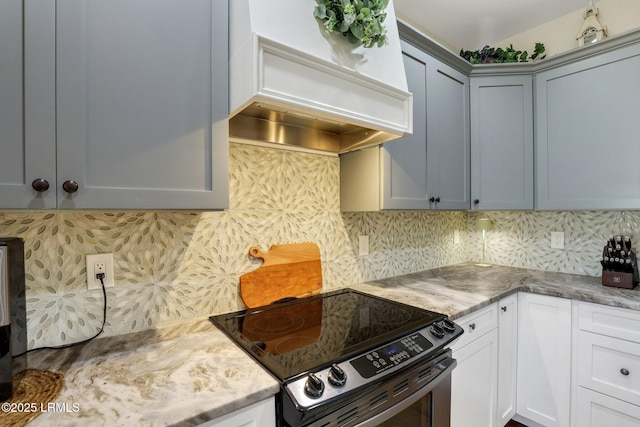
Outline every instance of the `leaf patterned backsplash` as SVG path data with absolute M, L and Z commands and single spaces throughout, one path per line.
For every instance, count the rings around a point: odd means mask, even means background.
M 115 287 L 107 289 L 108 308 L 105 335 L 117 335 L 141 330 L 187 318 L 207 316 L 244 308 L 238 293 L 239 276 L 261 264 L 247 255 L 248 247 L 256 244 L 267 250 L 272 244 L 311 241 L 320 245 L 324 290 L 329 291 L 365 281 L 379 279 L 480 258 L 482 240 L 474 229 L 478 213 L 405 211 L 393 212 L 341 213 L 339 207 L 339 158 L 232 143 L 230 147 L 230 209 L 221 212 L 149 211 L 0 212 L 0 235 L 23 237 L 25 249 L 29 348 L 72 343 L 94 335 L 102 323 L 102 291 L 87 291 L 85 254 L 114 252 Z M 499 264 L 598 276 L 598 260 L 605 236 L 611 234 L 610 224 L 621 214 L 614 212 L 489 212 L 496 227 L 487 234 L 487 260 Z M 549 231 L 564 231 L 567 250 L 549 250 Z M 370 237 L 370 256 L 359 258 L 357 244 L 360 234 Z M 453 242 L 453 230 L 461 230 L 460 244 Z
M 560 212 L 544 211 L 540 212 L 520 211 L 518 212 L 501 212 L 469 213 L 468 218 L 468 240 L 467 249 L 471 260 L 480 260 L 482 252 L 482 241 L 481 232 L 475 230 L 476 221 L 480 216 L 490 218 L 495 228 L 486 232 L 486 260 L 490 263 L 533 269 L 600 277 L 602 268 L 600 262 L 603 247 L 610 235 L 625 234 L 630 236 L 635 248 L 640 238 L 640 211 L 576 211 Z M 564 249 L 550 249 L 552 231 L 564 232 Z

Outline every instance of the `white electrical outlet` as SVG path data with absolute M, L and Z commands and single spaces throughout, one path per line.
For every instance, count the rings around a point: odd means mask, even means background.
M 366 236 L 359 236 L 359 256 L 365 256 L 369 255 L 369 237 L 365 235 Z
M 459 244 L 460 242 L 460 231 L 456 229 L 453 233 L 453 243 L 455 244 Z
M 113 253 L 104 253 L 98 254 L 86 255 L 86 261 L 87 283 L 89 290 L 97 289 L 101 289 L 102 286 L 100 280 L 95 277 L 99 273 L 103 273 L 106 275 L 103 279 L 105 288 L 115 287 L 113 261 Z
M 551 232 L 551 241 L 550 246 L 551 248 L 560 249 L 564 249 L 564 232 Z

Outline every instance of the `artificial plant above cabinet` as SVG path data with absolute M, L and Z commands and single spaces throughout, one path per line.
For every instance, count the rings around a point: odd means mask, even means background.
M 14 88 L 11 97 L 0 99 L 2 110 L 11 110 L 16 117 L 0 117 L 0 124 L 11 121 L 12 131 L 1 136 L 3 151 L 0 161 L 0 208 L 129 209 L 218 209 L 228 207 L 228 138 L 227 3 L 213 0 L 167 1 L 160 7 L 149 1 L 139 0 L 127 2 L 108 0 L 93 2 L 74 0 L 48 0 L 36 3 L 8 0 L 6 9 L 13 15 L 7 18 L 4 5 L 0 30 L 3 42 L 0 46 L 0 67 L 7 67 L 7 80 L 0 83 Z M 21 15 L 24 2 L 24 21 Z
M 471 157 L 471 210 L 532 210 L 534 206 L 533 165 L 533 96 L 531 75 L 470 77 Z
M 413 93 L 413 135 L 386 143 L 381 146 L 351 152 L 341 155 L 341 211 L 374 211 L 388 209 L 424 209 L 467 210 L 470 206 L 469 172 L 470 168 L 469 139 L 469 77 L 410 44 L 402 41 L 403 57 L 409 91 Z
M 638 114 L 640 106 L 640 43 L 636 38 L 634 43 L 541 72 L 536 77 L 536 209 L 636 209 L 640 208 L 640 145 L 638 137 Z

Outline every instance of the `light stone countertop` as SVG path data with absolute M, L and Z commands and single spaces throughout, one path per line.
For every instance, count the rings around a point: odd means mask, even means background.
M 94 340 L 86 344 L 62 350 L 40 350 L 29 354 L 28 367 L 65 373 L 65 384 L 62 394 L 55 402 L 68 404 L 79 403 L 80 412 L 46 412 L 37 417 L 28 426 L 112 426 L 189 426 L 201 423 L 273 396 L 279 389 L 280 383 L 205 319 L 183 322 L 137 333 Z M 498 266 L 483 269 L 470 262 L 356 285 L 351 288 L 375 295 L 446 314 L 455 319 L 470 313 L 515 292 L 524 291 L 640 310 L 640 288 L 629 290 L 602 286 L 599 278 Z
M 618 307 L 640 310 L 640 286 L 632 290 L 603 286 L 600 278 L 561 273 L 548 272 L 501 266 L 481 267 L 469 262 L 386 279 L 358 284 L 352 288 L 382 297 L 446 314 L 454 320 L 488 305 L 508 295 L 521 291 L 560 297 Z
M 182 322 L 142 332 L 94 340 L 86 344 L 59 350 L 39 350 L 28 354 L 28 368 L 51 370 L 64 373 L 64 388 L 56 403 L 66 404 L 69 412 L 44 412 L 27 425 L 31 426 L 193 426 L 271 397 L 279 391 L 279 382 L 232 342 L 207 319 Z M 73 412 L 73 403 L 78 403 L 79 411 Z

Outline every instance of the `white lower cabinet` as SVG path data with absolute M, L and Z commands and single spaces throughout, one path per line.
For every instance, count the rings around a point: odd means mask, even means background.
M 517 414 L 546 427 L 568 427 L 570 423 L 571 383 L 571 343 L 572 331 L 571 300 L 543 295 L 520 293 L 518 303 L 518 343 Z
M 578 324 L 577 379 L 577 411 L 575 427 L 591 426 L 640 427 L 640 312 L 619 308 L 581 302 L 579 306 Z
M 458 364 L 452 375 L 451 427 L 502 427 L 513 417 L 529 426 L 558 427 L 640 427 L 640 311 L 583 302 L 576 303 L 564 298 L 522 292 L 508 296 L 496 303 L 456 320 L 465 332 L 451 347 Z
M 451 419 L 451 427 L 494 427 L 496 423 L 498 363 L 498 340 L 496 303 L 488 307 L 456 320 L 455 321 L 466 331 L 452 347 L 453 355 L 458 364 L 452 374 Z
M 584 427 L 636 427 L 640 426 L 640 407 L 608 396 L 579 386 L 577 393 L 577 412 L 575 426 Z
M 499 301 L 498 306 L 498 385 L 497 408 L 497 427 L 504 427 L 513 417 L 516 413 L 517 362 L 517 341 L 518 309 L 518 294 L 512 294 Z
M 274 397 L 258 402 L 245 408 L 240 409 L 200 425 L 200 427 L 275 427 L 276 423 L 275 410 L 275 400 Z

